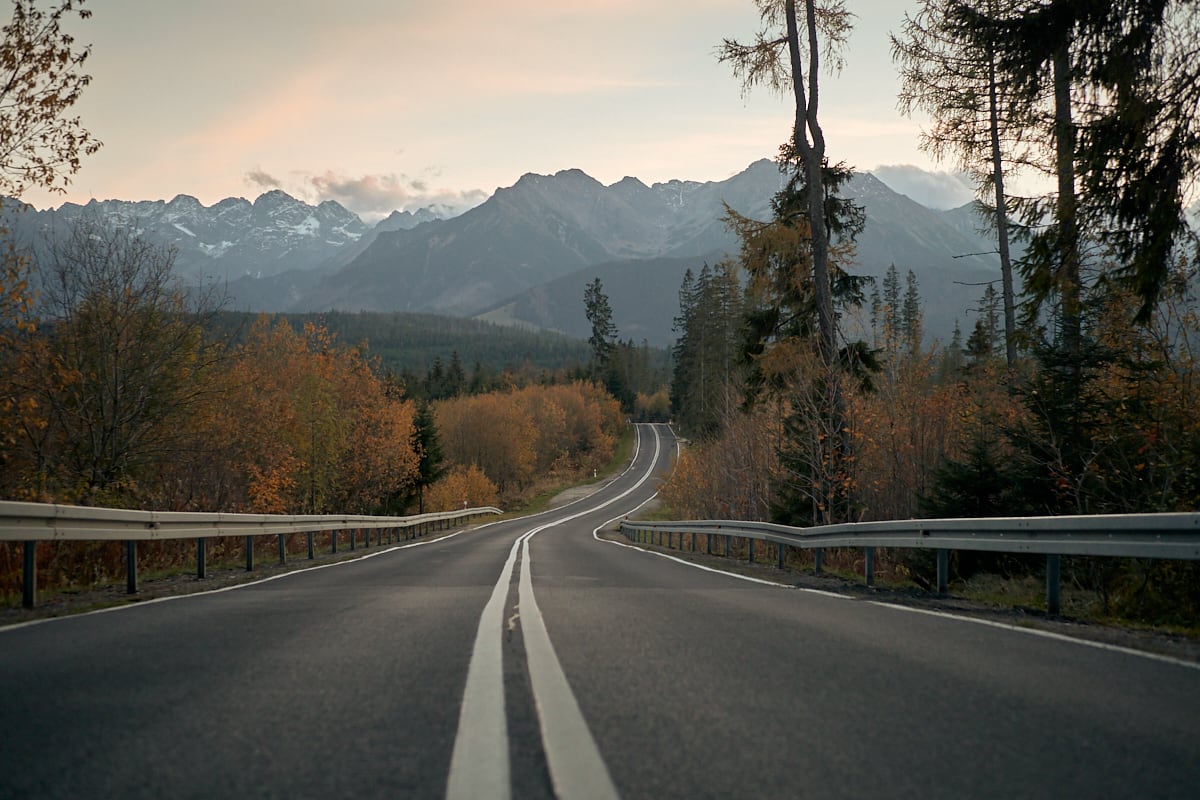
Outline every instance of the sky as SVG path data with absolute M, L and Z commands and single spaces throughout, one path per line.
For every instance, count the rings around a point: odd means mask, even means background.
M 432 205 L 463 211 L 529 172 L 547 174 L 576 167 L 608 185 L 630 174 L 649 184 L 674 179 L 719 182 L 741 171 L 758 158 L 771 158 L 790 133 L 792 101 L 760 88 L 744 96 L 737 78 L 714 55 L 723 37 L 749 41 L 760 24 L 753 0 L 324 0 L 89 0 L 92 18 L 69 25 L 77 40 L 93 47 L 86 66 L 93 80 L 74 110 L 104 147 L 86 160 L 65 195 L 27 192 L 23 199 L 40 208 L 93 199 L 158 200 L 188 193 L 209 206 L 231 195 L 252 198 L 275 187 L 306 201 L 336 200 L 367 219 Z M 841 73 L 822 75 L 821 115 L 831 159 L 891 176 L 893 187 L 931 205 L 955 206 L 971 198 L 950 164 L 935 165 L 917 146 L 921 120 L 904 118 L 896 109 L 897 82 L 888 37 L 917 3 L 888 0 L 846 0 L 857 19 Z M 929 177 L 909 166 L 942 173 Z

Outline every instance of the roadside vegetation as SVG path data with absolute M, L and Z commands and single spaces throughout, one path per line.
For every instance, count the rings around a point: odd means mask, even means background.
M 781 190 L 766 221 L 728 213 L 727 222 L 743 243 L 739 255 L 686 278 L 681 289 L 672 388 L 672 411 L 691 443 L 662 493 L 664 503 L 681 518 L 772 520 L 798 526 L 896 518 L 1194 511 L 1200 507 L 1200 333 L 1197 237 L 1185 218 L 1200 163 L 1195 50 L 1200 13 L 1189 3 L 997 3 L 926 0 L 893 40 L 903 87 L 901 107 L 931 115 L 924 146 L 977 179 L 980 223 L 995 232 L 1003 264 L 1000 279 L 981 289 L 974 325 L 945 342 L 930 342 L 922 330 L 921 290 L 907 264 L 896 264 L 879 285 L 854 275 L 854 239 L 869 220 L 838 192 L 852 170 L 829 157 L 815 102 L 822 69 L 840 61 L 852 17 L 843 3 L 757 1 L 765 30 L 750 43 L 727 41 L 720 52 L 748 88 L 764 85 L 796 100 L 795 135 L 780 148 Z M 1063 564 L 1064 595 L 1082 594 L 1089 616 L 1197 629 L 1200 624 L 1200 564 L 1069 557 Z M 1024 599 L 1020 587 L 1039 580 L 1044 560 L 957 552 L 951 562 L 954 591 Z M 878 554 L 877 578 L 927 588 L 935 583 L 932 553 L 886 550 Z M 1004 188 L 1013 174 L 1038 175 L 1055 190 L 1036 197 L 1015 197 Z

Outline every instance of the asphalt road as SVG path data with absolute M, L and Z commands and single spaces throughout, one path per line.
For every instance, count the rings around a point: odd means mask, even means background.
M 1196 797 L 1200 791 L 1200 669 L 1186 664 L 938 615 L 748 581 L 595 538 L 593 531 L 652 495 L 674 445 L 668 428 L 642 426 L 638 454 L 629 470 L 593 496 L 541 515 L 476 528 L 442 540 L 374 551 L 366 558 L 231 590 L 0 630 L 0 798 L 673 797 Z

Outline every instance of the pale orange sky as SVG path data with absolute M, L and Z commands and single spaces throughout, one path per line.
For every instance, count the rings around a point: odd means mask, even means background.
M 251 198 L 274 186 L 307 200 L 334 199 L 368 217 L 434 203 L 469 206 L 527 173 L 579 168 L 607 184 L 632 174 L 648 183 L 672 179 L 723 180 L 761 157 L 772 157 L 789 132 L 790 102 L 760 89 L 744 100 L 737 82 L 713 55 L 723 36 L 749 40 L 759 21 L 751 0 L 424 0 L 204 0 L 91 0 L 92 19 L 71 25 L 79 41 L 93 44 L 88 70 L 95 78 L 75 110 L 105 147 L 87 159 L 65 196 L 28 193 L 23 199 L 39 207 L 99 199 L 154 200 L 190 193 L 209 205 L 231 195 Z M 884 163 L 937 168 L 916 146 L 919 125 L 895 111 L 896 81 L 887 38 L 913 2 L 848 1 L 859 18 L 842 74 L 823 78 L 822 114 L 832 158 L 868 170 Z

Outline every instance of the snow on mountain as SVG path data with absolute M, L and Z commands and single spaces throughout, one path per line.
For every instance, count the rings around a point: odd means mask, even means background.
M 31 208 L 25 209 L 23 227 L 42 237 L 51 237 L 78 218 L 88 214 L 132 230 L 154 241 L 175 248 L 175 271 L 187 280 L 232 280 L 249 275 L 264 277 L 287 271 L 337 267 L 351 260 L 379 231 L 415 226 L 438 216 L 428 209 L 398 213 L 373 228 L 335 201 L 324 201 L 314 206 L 276 189 L 262 194 L 252 202 L 240 197 L 229 197 L 207 208 L 194 196 L 179 194 L 169 201 L 94 200 L 85 205 L 67 203 L 57 209 L 39 212 Z

